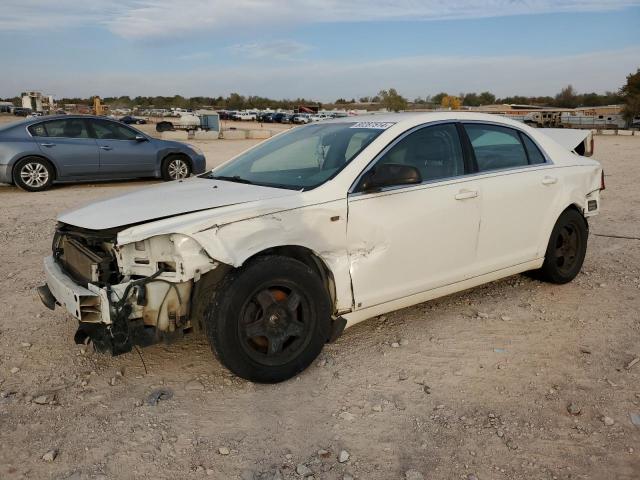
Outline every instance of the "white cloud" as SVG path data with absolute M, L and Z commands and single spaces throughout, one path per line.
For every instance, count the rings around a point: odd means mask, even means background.
M 234 53 L 253 59 L 265 58 L 285 60 L 293 59 L 312 48 L 308 45 L 294 40 L 274 40 L 265 42 L 256 42 L 232 45 L 229 49 Z
M 187 96 L 203 95 L 216 96 L 236 92 L 247 95 L 260 95 L 275 98 L 289 98 L 304 97 L 329 102 L 340 97 L 354 97 L 376 94 L 380 89 L 394 87 L 402 94 L 410 98 L 446 91 L 450 93 L 490 91 L 499 96 L 519 94 L 526 95 L 553 95 L 570 82 L 580 92 L 616 90 L 624 83 L 626 75 L 637 69 L 640 56 L 640 47 L 626 49 L 556 57 L 516 56 L 478 57 L 452 56 L 422 56 L 398 58 L 367 62 L 298 62 L 289 65 L 269 66 L 210 67 L 182 72 L 178 83 L 173 72 L 160 73 L 151 77 L 147 74 L 107 72 L 50 72 L 40 79 L 39 87 L 58 96 L 121 95 L 166 95 L 181 94 Z M 0 96 L 10 96 L 30 82 L 37 72 L 19 68 L 15 74 L 5 78 L 0 90 Z
M 325 22 L 347 22 L 458 19 L 546 13 L 554 12 L 601 11 L 618 9 L 640 4 L 640 0 L 397 0 L 177 0 L 60 0 L 53 2 L 46 0 L 3 0 L 0 12 L 0 30 L 14 30 L 40 28 L 63 28 L 80 25 L 103 24 L 118 36 L 131 39 L 168 38 L 187 35 L 192 32 L 240 31 L 244 28 L 273 28 L 279 26 Z

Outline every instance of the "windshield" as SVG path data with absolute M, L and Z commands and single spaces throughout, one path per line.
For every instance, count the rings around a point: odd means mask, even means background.
M 267 186 L 300 190 L 317 187 L 334 176 L 342 169 L 384 130 L 379 128 L 360 128 L 360 124 L 354 122 L 315 124 L 296 128 L 263 143 L 238 157 L 231 162 L 216 169 L 207 176 L 212 178 Z

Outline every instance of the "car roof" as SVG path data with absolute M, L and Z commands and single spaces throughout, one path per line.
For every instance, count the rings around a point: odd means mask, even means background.
M 361 115 L 336 118 L 324 121 L 323 123 L 365 122 L 375 122 L 394 123 L 399 126 L 404 126 L 409 127 L 424 123 L 440 121 L 483 121 L 521 127 L 522 123 L 500 115 L 470 112 L 453 110 L 454 111 L 413 112 L 391 113 L 384 113 Z

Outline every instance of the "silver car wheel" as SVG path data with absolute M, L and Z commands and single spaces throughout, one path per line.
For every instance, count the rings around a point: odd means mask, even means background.
M 28 186 L 32 188 L 40 188 L 46 185 L 49 179 L 49 173 L 46 167 L 42 163 L 36 162 L 32 162 L 24 164 L 20 171 L 21 180 Z
M 189 168 L 187 164 L 184 160 L 178 159 L 174 159 L 169 163 L 168 167 L 168 171 L 169 177 L 173 180 L 177 180 L 186 178 L 189 174 Z

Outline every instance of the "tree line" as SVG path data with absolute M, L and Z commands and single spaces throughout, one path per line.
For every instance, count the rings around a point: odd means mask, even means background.
M 521 104 L 562 108 L 593 107 L 617 104 L 624 104 L 624 114 L 628 120 L 640 115 L 640 70 L 627 76 L 627 83 L 617 92 L 594 93 L 579 93 L 569 84 L 554 96 L 511 96 L 498 98 L 490 91 L 452 94 L 443 91 L 432 96 L 418 97 L 411 102 L 394 89 L 382 90 L 376 95 L 350 99 L 340 98 L 331 103 L 323 103 L 315 100 L 303 98 L 289 99 L 274 99 L 258 96 L 245 96 L 238 93 L 232 93 L 225 97 L 221 96 L 213 97 L 203 96 L 185 97 L 180 95 L 168 96 L 131 96 L 106 97 L 101 100 L 112 108 L 166 109 L 175 108 L 189 109 L 208 108 L 237 110 L 274 108 L 275 109 L 292 109 L 299 105 L 314 106 L 321 108 L 341 107 L 346 108 L 355 106 L 374 109 L 384 107 L 393 112 L 413 108 L 433 108 L 442 107 L 455 109 L 463 107 L 475 107 L 494 104 Z M 70 104 L 91 105 L 93 98 L 62 98 L 57 101 L 59 105 Z M 20 106 L 20 97 L 4 99 Z

